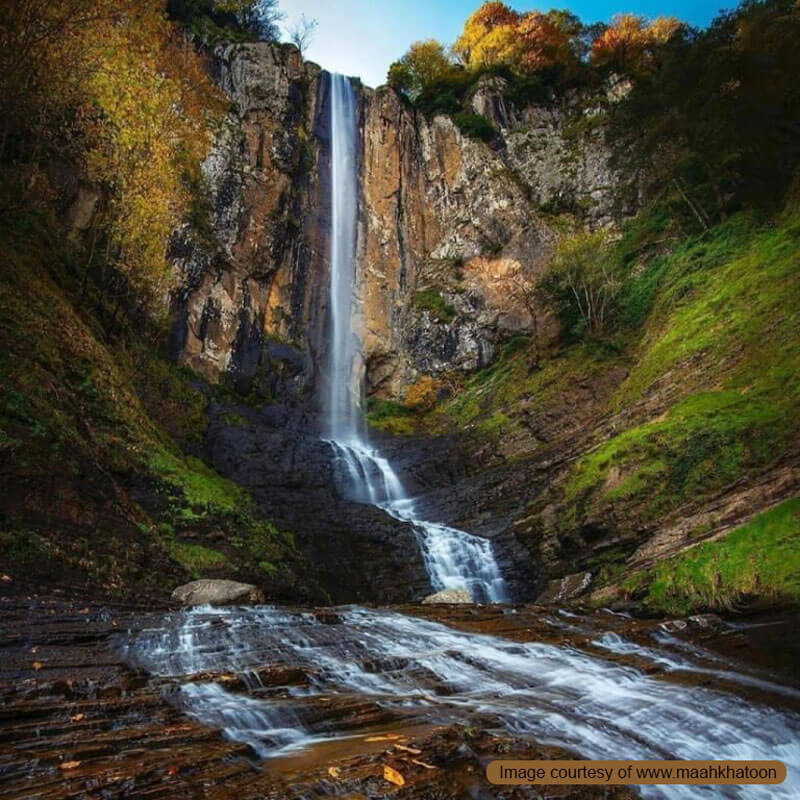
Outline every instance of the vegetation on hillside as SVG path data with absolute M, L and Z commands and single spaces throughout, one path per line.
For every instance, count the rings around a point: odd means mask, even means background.
M 169 292 L 175 278 L 166 257 L 168 239 L 182 219 L 201 217 L 206 202 L 200 168 L 226 104 L 191 36 L 213 28 L 228 39 L 273 36 L 276 3 L 217 0 L 43 3 L 13 2 L 0 29 L 0 256 L 0 448 L 1 452 L 0 552 L 12 579 L 89 587 L 105 595 L 127 597 L 148 594 L 163 598 L 167 589 L 186 578 L 220 574 L 286 586 L 296 557 L 292 539 L 262 517 L 251 497 L 200 461 L 210 389 L 167 361 L 162 352 Z
M 475 86 L 485 75 L 504 77 L 507 98 L 521 108 L 530 102 L 547 103 L 578 88 L 609 114 L 608 141 L 615 153 L 616 165 L 624 172 L 644 179 L 648 202 L 676 195 L 704 231 L 743 207 L 779 205 L 800 157 L 800 88 L 794 78 L 800 71 L 800 10 L 794 0 L 746 0 L 737 9 L 720 14 L 706 30 L 697 30 L 670 17 L 650 19 L 623 13 L 606 24 L 586 25 L 568 11 L 517 12 L 501 2 L 486 2 L 466 21 L 462 34 L 450 48 L 432 39 L 413 44 L 405 55 L 390 67 L 387 81 L 426 114 L 449 113 L 466 134 L 491 141 L 493 132 L 487 120 L 478 121 L 470 103 Z M 623 101 L 608 104 L 606 95 L 611 77 L 631 82 Z
M 199 453 L 206 426 L 207 386 L 201 391 L 194 377 L 171 364 L 127 326 L 110 338 L 99 317 L 78 304 L 84 248 L 64 240 L 60 226 L 46 214 L 32 212 L 0 228 L 0 462 L 0 551 L 5 571 L 16 583 L 88 589 L 116 598 L 161 597 L 183 579 L 216 575 L 235 576 L 265 585 L 290 586 L 296 557 L 292 538 L 263 518 L 250 496 L 189 453 Z
M 765 511 L 721 539 L 700 544 L 677 557 L 661 562 L 652 570 L 636 573 L 624 581 L 623 586 L 630 595 L 637 596 L 651 612 L 663 614 L 685 614 L 697 609 L 723 611 L 737 610 L 753 600 L 795 605 L 800 605 L 800 498 L 794 498 Z
M 588 520 L 606 520 L 622 536 L 661 525 L 687 505 L 699 508 L 723 492 L 797 455 L 800 428 L 800 213 L 793 202 L 776 216 L 743 211 L 721 224 L 683 239 L 675 230 L 669 213 L 659 206 L 629 223 L 620 240 L 609 242 L 597 256 L 620 281 L 602 333 L 590 329 L 580 317 L 578 301 L 565 317 L 566 337 L 551 350 L 536 353 L 534 340 L 522 336 L 511 341 L 492 364 L 466 379 L 450 379 L 454 392 L 428 413 L 383 413 L 379 426 L 399 433 L 465 431 L 496 443 L 513 458 L 525 458 L 535 449 L 544 455 L 554 443 L 538 441 L 532 433 L 530 415 L 543 414 L 546 421 L 574 415 L 573 396 L 583 385 L 596 387 L 592 420 L 614 419 L 608 431 L 586 432 L 587 453 L 573 461 L 545 496 L 532 496 L 529 512 L 535 519 L 545 504 L 558 504 L 553 526 L 565 540 Z M 652 609 L 670 613 L 704 607 L 719 608 L 748 593 L 775 599 L 797 599 L 797 560 L 780 557 L 785 569 L 778 570 L 765 550 L 780 533 L 770 515 L 744 535 L 708 544 L 709 552 L 724 565 L 719 580 L 704 567 L 710 586 L 692 584 L 699 574 L 692 560 L 663 591 L 671 568 L 667 566 L 637 578 L 632 585 Z M 618 576 L 630 550 L 618 549 L 603 562 L 600 581 Z M 796 534 L 782 539 L 782 553 L 798 546 Z M 734 580 L 735 565 L 750 559 L 752 567 Z M 700 528 L 692 534 L 701 541 L 709 532 Z

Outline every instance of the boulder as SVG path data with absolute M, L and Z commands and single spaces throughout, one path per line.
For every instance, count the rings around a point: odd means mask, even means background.
M 592 577 L 591 572 L 581 572 L 568 575 L 561 578 L 549 581 L 546 588 L 536 599 L 537 604 L 552 604 L 564 602 L 575 598 L 584 593 L 591 583 Z
M 475 602 L 467 589 L 446 589 L 425 597 L 422 601 L 423 604 L 469 604 Z
M 172 600 L 188 606 L 201 605 L 212 605 L 217 606 L 255 604 L 265 603 L 265 598 L 262 591 L 253 585 L 229 580 L 201 579 L 189 583 L 176 588 L 171 595 Z

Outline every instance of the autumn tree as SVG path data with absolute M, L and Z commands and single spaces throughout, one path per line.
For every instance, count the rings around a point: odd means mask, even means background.
M 104 306 L 146 309 L 153 314 L 163 310 L 172 275 L 165 256 L 167 239 L 195 201 L 193 186 L 211 143 L 212 117 L 223 112 L 222 98 L 194 45 L 166 17 L 162 0 L 69 0 L 59 5 L 20 0 L 18 17 L 6 20 L 2 30 L 5 73 L 15 80 L 0 79 L 5 128 L 2 155 L 18 175 L 29 175 L 24 184 L 44 186 L 49 179 L 46 164 L 56 161 L 72 165 L 102 198 L 90 234 L 92 242 L 84 278 L 93 273 L 102 291 Z M 37 19 L 27 13 L 30 5 L 36 6 Z M 12 107 L 26 114 L 6 114 Z
M 500 2 L 486 2 L 469 17 L 460 36 L 454 46 L 454 51 L 465 66 L 472 70 L 477 70 L 500 66 L 507 67 L 518 73 L 530 73 L 559 64 L 565 65 L 575 61 L 578 49 L 573 45 L 573 39 L 580 36 L 582 29 L 579 19 L 568 12 L 559 11 L 519 13 Z
M 597 66 L 608 66 L 622 73 L 635 74 L 645 71 L 652 65 L 657 47 L 663 45 L 681 29 L 681 23 L 673 17 L 659 17 L 649 22 L 643 17 L 631 14 L 620 14 L 614 18 L 611 24 L 592 42 L 591 57 L 592 63 Z
M 387 77 L 387 81 L 390 85 L 414 98 L 437 82 L 446 78 L 452 70 L 453 65 L 445 47 L 438 40 L 430 39 L 413 43 L 407 52 L 400 60 L 395 62 L 390 66 Z
M 406 391 L 405 400 L 406 406 L 416 411 L 423 411 L 430 410 L 436 403 L 441 386 L 440 382 L 431 376 L 423 376 L 417 381 L 409 386 Z
M 467 19 L 462 32 L 452 48 L 454 52 L 465 66 L 473 70 L 488 66 L 514 63 L 519 57 L 520 43 L 516 34 L 516 28 L 521 18 L 520 14 L 501 2 L 486 2 Z

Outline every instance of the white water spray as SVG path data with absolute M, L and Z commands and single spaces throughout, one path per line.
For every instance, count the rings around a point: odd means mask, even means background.
M 417 535 L 426 568 L 434 590 L 467 589 L 477 602 L 504 602 L 510 599 L 489 541 L 448 526 L 423 520 L 418 517 L 413 499 L 408 497 L 389 461 L 367 443 L 364 437 L 360 404 L 361 388 L 356 366 L 361 342 L 353 326 L 356 271 L 357 201 L 357 151 L 356 98 L 349 78 L 332 74 L 330 95 L 331 141 L 331 215 L 330 318 L 331 332 L 328 371 L 328 392 L 327 425 L 329 439 L 352 499 L 381 507 L 392 516 L 412 525 Z

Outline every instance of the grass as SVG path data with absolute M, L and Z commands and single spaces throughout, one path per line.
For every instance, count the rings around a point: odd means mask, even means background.
M 218 551 L 202 545 L 181 543 L 168 540 L 166 547 L 173 559 L 181 565 L 193 579 L 199 579 L 208 576 L 209 570 L 216 570 L 232 567 L 226 556 Z
M 367 408 L 366 419 L 369 426 L 378 430 L 382 430 L 395 435 L 411 435 L 419 431 L 420 416 L 416 411 L 401 403 L 388 399 L 376 397 L 370 397 L 367 402 Z
M 700 610 L 729 610 L 751 598 L 795 605 L 800 604 L 800 498 L 793 498 L 782 503 L 756 517 L 719 540 L 699 544 L 681 555 L 658 564 L 652 571 L 633 575 L 622 585 L 631 592 L 644 591 L 643 604 L 654 612 L 668 614 L 686 614 Z
M 700 500 L 754 470 L 770 464 L 800 434 L 800 271 L 796 260 L 800 241 L 800 217 L 788 214 L 774 224 L 761 226 L 745 214 L 683 245 L 656 265 L 661 277 L 655 305 L 635 351 L 634 367 L 611 401 L 613 410 L 625 410 L 660 386 L 670 386 L 678 396 L 665 414 L 629 427 L 577 461 L 563 487 L 568 502 L 601 513 L 637 497 L 644 505 L 644 518 L 652 520 L 688 500 Z
M 456 314 L 455 310 L 444 298 L 439 290 L 433 287 L 428 287 L 416 292 L 414 296 L 414 303 L 417 308 L 427 311 L 439 322 L 448 323 L 454 319 Z
M 197 519 L 210 513 L 225 514 L 233 514 L 245 501 L 245 492 L 231 482 L 223 478 L 197 458 L 178 456 L 163 449 L 152 456 L 149 463 L 150 471 L 172 489 L 171 496 L 180 518 L 187 520 Z
M 454 395 L 439 405 L 425 421 L 433 431 L 442 432 L 468 429 L 492 438 L 501 428 L 504 433 L 518 432 L 521 424 L 520 405 L 527 400 L 534 401 L 539 408 L 558 403 L 570 380 L 589 380 L 607 365 L 608 353 L 591 343 L 582 344 L 541 359 L 536 369 L 530 368 L 535 346 L 530 337 L 518 335 L 505 344 L 492 364 L 469 377 L 456 387 Z
M 85 256 L 75 257 L 56 223 L 45 215 L 29 214 L 0 230 L 0 453 L 4 466 L 0 479 L 0 545 L 6 573 L 30 576 L 40 584 L 68 582 L 91 587 L 103 595 L 163 594 L 188 575 L 212 568 L 266 581 L 272 573 L 257 564 L 269 564 L 275 571 L 294 555 L 292 536 L 278 531 L 261 514 L 248 494 L 187 452 L 199 452 L 208 422 L 205 411 L 207 398 L 196 376 L 169 363 L 131 331 L 108 335 L 91 300 L 79 301 L 73 264 L 85 264 Z M 180 540 L 188 534 L 200 541 L 188 545 Z M 213 549 L 201 540 L 213 535 Z

